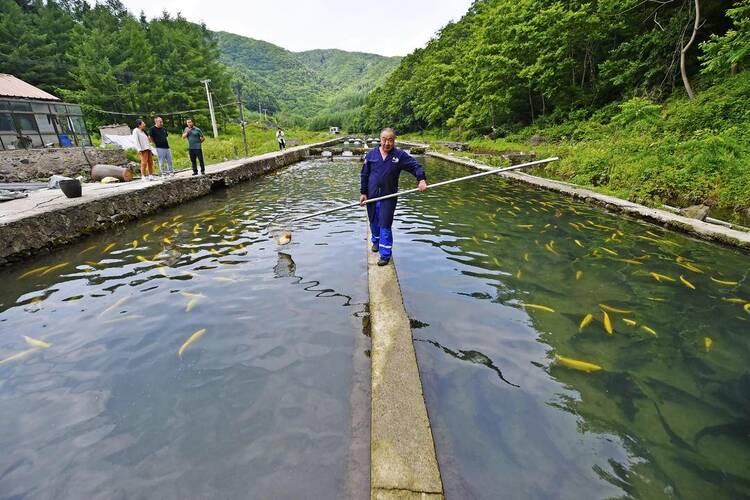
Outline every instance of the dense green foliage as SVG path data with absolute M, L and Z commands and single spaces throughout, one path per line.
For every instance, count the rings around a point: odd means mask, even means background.
M 92 5 L 83 0 L 0 0 L 0 72 L 9 73 L 67 100 L 83 105 L 90 126 L 123 121 L 131 124 L 136 118 L 187 110 L 197 110 L 164 117 L 168 126 L 176 127 L 188 116 L 193 115 L 202 123 L 208 123 L 205 88 L 200 80 L 209 79 L 220 124 L 235 122 L 238 117 L 235 92 L 238 85 L 246 108 L 251 111 L 264 110 L 270 115 L 277 114 L 284 125 L 309 125 L 312 118 L 317 130 L 341 124 L 340 115 L 353 116 L 361 109 L 369 91 L 382 82 L 401 59 L 333 50 L 321 50 L 293 53 L 272 44 L 228 33 L 209 31 L 205 26 L 165 14 L 153 20 L 131 15 L 119 0 L 110 0 Z
M 539 157 L 560 156 L 560 160 L 535 173 L 567 181 L 633 201 L 658 206 L 663 203 L 679 206 L 704 203 L 714 206 L 721 217 L 732 218 L 747 224 L 750 205 L 750 99 L 750 71 L 744 71 L 698 93 L 694 100 L 676 96 L 661 105 L 644 98 L 638 97 L 604 107 L 587 120 L 571 120 L 556 124 L 528 126 L 501 139 L 477 138 L 470 141 L 473 156 L 481 161 L 498 165 L 505 164 L 497 154 L 504 151 L 533 150 Z M 437 141 L 444 137 L 444 133 L 423 133 L 405 136 L 420 140 Z M 543 137 L 545 142 L 538 146 L 529 146 L 531 135 Z
M 217 37 L 222 59 L 235 72 L 255 88 L 248 91 L 244 99 L 249 109 L 258 109 L 258 104 L 264 109 L 275 112 L 279 110 L 284 112 L 284 116 L 290 115 L 312 120 L 301 120 L 315 129 L 323 129 L 333 125 L 343 126 L 359 114 L 369 92 L 382 83 L 399 62 L 401 58 L 329 49 L 294 53 L 269 43 L 224 32 L 217 32 Z
M 210 78 L 216 104 L 232 102 L 229 73 L 218 61 L 218 49 L 211 33 L 204 26 L 191 23 L 180 17 L 173 18 L 166 14 L 151 21 L 131 15 L 118 0 L 111 0 L 91 6 L 83 1 L 53 2 L 0 0 L 0 71 L 9 73 L 82 106 L 91 125 L 120 121 L 133 122 L 136 117 L 146 118 L 154 113 L 206 108 L 206 95 L 201 79 Z M 190 114 L 195 114 L 204 123 L 208 121 L 206 111 L 164 118 L 173 125 Z M 97 110 L 119 112 L 123 115 L 102 113 Z M 231 113 L 236 115 L 236 106 Z
M 679 51 L 690 36 L 694 17 L 693 0 L 600 0 L 596 2 L 575 2 L 556 0 L 477 0 L 459 22 L 446 26 L 426 47 L 407 56 L 378 91 L 370 95 L 360 128 L 371 130 L 387 124 L 406 130 L 433 129 L 454 129 L 497 136 L 541 120 L 550 123 L 587 117 L 601 107 L 624 98 L 640 95 L 662 100 L 680 88 Z M 732 4 L 724 0 L 701 0 L 702 23 L 697 40 L 687 54 L 687 72 L 691 78 L 700 71 L 700 42 L 709 41 L 705 49 L 727 42 L 723 37 L 730 25 L 727 10 Z M 736 45 L 730 58 L 743 57 L 745 35 L 728 40 Z M 725 49 L 714 49 L 718 57 Z

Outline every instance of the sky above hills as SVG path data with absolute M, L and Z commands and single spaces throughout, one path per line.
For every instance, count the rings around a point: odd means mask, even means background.
M 123 4 L 136 15 L 142 11 L 150 18 L 160 16 L 163 10 L 175 15 L 179 11 L 187 20 L 205 23 L 210 30 L 225 31 L 270 42 L 292 51 L 333 48 L 392 56 L 403 56 L 424 45 L 448 22 L 460 19 L 473 2 L 469 0 L 384 0 L 374 1 L 314 0 L 248 1 L 240 2 L 225 0 L 164 0 L 157 2 L 150 0 L 124 0 Z

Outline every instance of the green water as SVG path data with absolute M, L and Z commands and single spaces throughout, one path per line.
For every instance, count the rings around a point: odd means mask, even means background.
M 366 229 L 361 211 L 333 214 L 297 230 L 292 244 L 279 248 L 263 230 L 274 215 L 320 210 L 319 199 L 357 197 L 359 184 L 351 162 L 307 161 L 251 183 L 223 191 L 58 250 L 52 254 L 0 272 L 0 498 L 27 499 L 349 498 L 352 491 L 367 491 L 367 480 L 351 482 L 363 473 L 352 469 L 355 463 L 367 470 L 367 457 L 352 456 L 352 382 L 356 363 L 367 363 L 366 353 L 357 347 L 367 298 L 364 252 Z M 52 344 L 47 348 L 31 348 L 23 335 Z
M 567 198 L 492 178 L 486 178 L 401 200 L 395 228 L 394 252 L 406 306 L 412 320 L 416 348 L 448 498 L 744 498 L 750 496 L 750 308 L 743 308 L 750 300 L 749 259 L 746 255 L 613 215 Z M 468 174 L 465 169 L 427 158 L 426 163 L 430 182 Z M 602 370 L 587 374 L 556 361 L 556 355 L 598 365 Z M 603 307 L 607 307 L 613 333 L 606 332 Z M 594 318 L 584 329 L 578 327 L 588 313 Z

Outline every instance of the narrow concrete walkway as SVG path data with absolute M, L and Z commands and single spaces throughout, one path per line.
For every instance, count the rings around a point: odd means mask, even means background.
M 543 189 L 560 193 L 585 201 L 594 203 L 614 212 L 621 213 L 691 235 L 701 239 L 739 248 L 746 252 L 750 252 L 750 233 L 737 230 L 686 217 L 664 210 L 648 207 L 612 196 L 599 193 L 567 183 L 531 175 L 517 171 L 499 173 L 498 175 Z M 468 159 L 429 151 L 427 155 L 481 170 L 489 170 L 495 168 Z
M 435 500 L 444 498 L 441 478 L 436 457 L 434 442 L 425 404 L 409 321 L 403 302 L 394 262 L 384 267 L 377 267 L 378 255 L 369 251 L 368 237 L 368 276 L 372 342 L 371 359 L 371 499 L 383 500 L 402 499 L 414 499 Z

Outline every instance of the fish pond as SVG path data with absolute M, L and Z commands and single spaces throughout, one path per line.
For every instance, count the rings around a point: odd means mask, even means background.
M 264 229 L 274 215 L 316 210 L 318 199 L 357 197 L 358 181 L 349 175 L 353 163 L 307 161 L 252 182 L 165 211 L 111 232 L 94 236 L 44 257 L 0 271 L 0 498 L 58 499 L 193 498 L 347 498 L 367 489 L 368 451 L 357 452 L 353 444 L 369 443 L 369 434 L 355 436 L 352 403 L 358 362 L 370 380 L 362 318 L 367 298 L 364 215 L 360 212 L 332 214 L 295 232 L 295 241 L 279 248 Z
M 394 252 L 406 308 L 411 318 L 416 350 L 447 498 L 473 499 L 520 498 L 675 498 L 750 498 L 750 257 L 632 220 L 623 219 L 571 199 L 493 177 L 486 177 L 401 200 L 394 231 Z M 430 182 L 466 175 L 465 168 L 427 159 Z
M 264 229 L 275 214 L 303 213 L 329 207 L 316 201 L 357 198 L 359 162 L 306 161 L 249 184 L 225 190 L 0 272 L 0 447 L 0 498 L 365 498 L 368 494 L 366 444 L 367 399 L 357 382 L 369 368 L 362 319 L 366 315 L 365 220 L 361 209 L 334 213 L 295 229 L 291 245 L 277 247 Z M 491 176 L 401 199 L 395 223 L 394 255 L 413 335 L 447 498 L 739 498 L 750 496 L 750 308 L 749 257 L 561 197 Z M 469 174 L 467 169 L 432 158 L 423 158 L 430 183 Z M 415 181 L 404 175 L 402 189 Z

